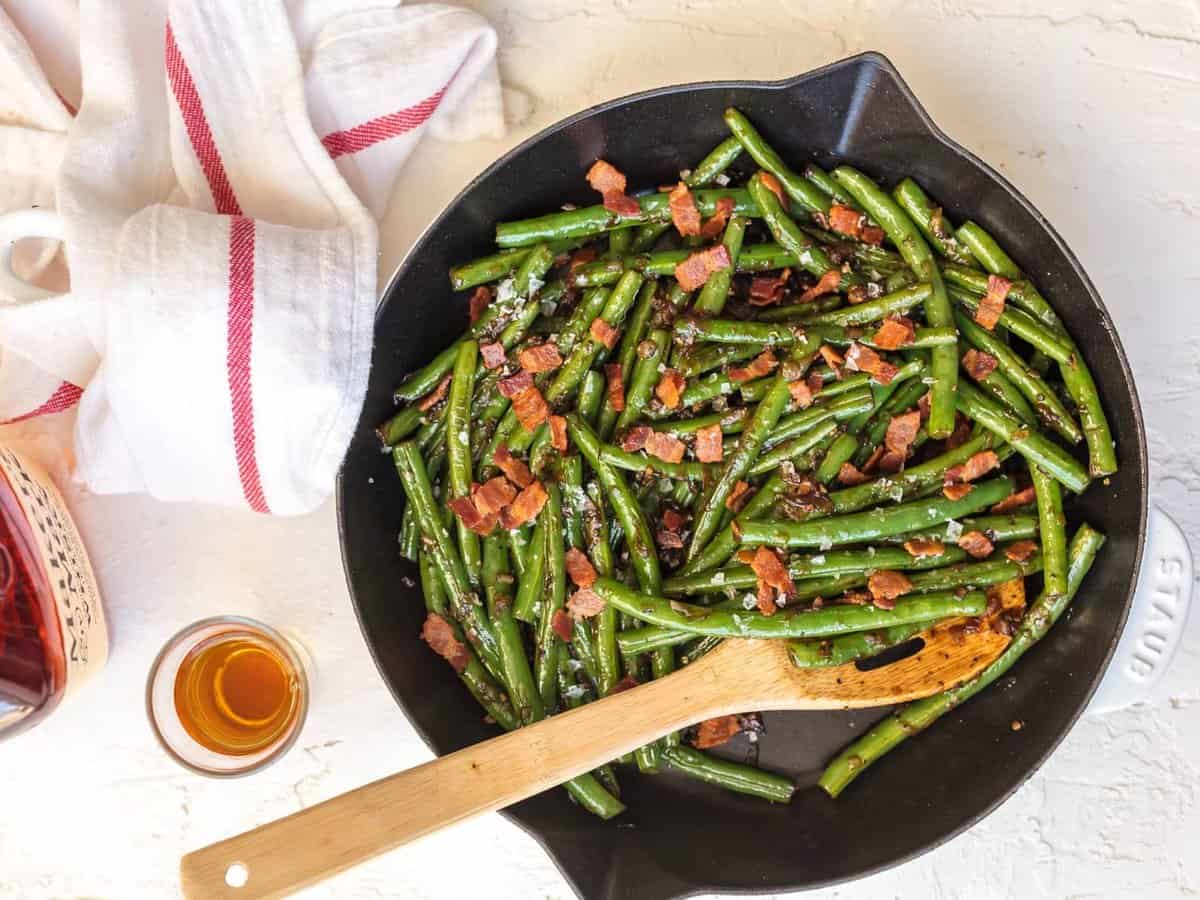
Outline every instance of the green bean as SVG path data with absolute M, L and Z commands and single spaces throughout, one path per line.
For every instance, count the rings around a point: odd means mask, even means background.
M 954 543 L 961 532 L 978 531 L 983 533 L 993 542 L 999 542 L 1035 538 L 1038 534 L 1038 521 L 1036 517 L 1027 515 L 992 515 L 965 518 L 958 522 L 952 522 L 943 527 L 923 530 L 904 535 L 885 537 L 884 541 L 897 542 L 903 540 L 928 539 Z
M 543 601 L 537 620 L 537 637 L 534 658 L 534 674 L 537 688 L 546 709 L 552 708 L 556 698 L 556 677 L 559 653 L 563 651 L 561 640 L 553 629 L 554 612 L 563 608 L 565 600 L 565 575 L 561 496 L 558 484 L 550 483 L 546 488 L 548 499 L 539 516 L 545 523 L 543 531 L 545 562 Z
M 734 136 L 722 141 L 687 174 L 680 172 L 681 180 L 691 188 L 703 187 L 717 179 L 742 154 L 742 146 Z M 651 223 L 639 227 L 633 240 L 633 250 L 641 250 L 649 247 L 672 226 L 669 222 Z
M 720 315 L 725 305 L 732 282 L 734 267 L 740 254 L 742 243 L 749 220 L 742 216 L 735 215 L 730 217 L 723 236 L 722 242 L 728 253 L 731 261 L 731 266 L 711 274 L 701 290 L 693 307 L 693 312 L 698 315 Z
M 519 582 L 513 613 L 515 618 L 532 625 L 539 621 L 539 614 L 546 577 L 546 530 L 545 517 L 538 516 L 525 556 L 525 569 Z
M 975 222 L 967 220 L 955 232 L 957 240 L 968 249 L 973 258 L 977 259 L 987 271 L 1001 276 L 1011 281 L 1019 280 L 1022 276 L 1020 269 L 991 236 Z
M 837 422 L 830 417 L 797 436 L 776 446 L 769 451 L 761 454 L 748 473 L 752 476 L 760 475 L 773 470 L 786 461 L 791 461 L 799 471 L 809 467 L 800 462 L 799 458 L 815 450 L 822 454 L 835 442 L 840 432 Z
M 676 575 L 689 575 L 715 568 L 725 562 L 734 552 L 736 545 L 732 524 L 723 527 L 704 550 L 694 559 L 687 562 L 677 571 Z M 758 518 L 772 508 L 776 500 L 785 490 L 787 486 L 780 472 L 775 471 L 769 477 L 735 517 L 733 522 L 739 524 Z
M 832 200 L 839 204 L 861 211 L 856 202 L 850 195 L 843 190 L 827 171 L 812 163 L 808 163 L 804 170 L 804 177 L 815 185 Z
M 809 639 L 790 642 L 788 648 L 790 658 L 794 665 L 801 668 L 832 667 L 872 657 L 887 649 L 900 645 L 935 624 L 938 619 L 922 622 L 908 623 L 883 629 L 846 634 L 824 639 Z
M 1028 342 L 1037 349 L 1061 364 L 1070 362 L 1072 357 L 1071 345 L 1060 333 L 1056 333 L 1022 310 L 1007 305 L 998 320 L 998 326 Z M 962 307 L 974 314 L 980 302 L 979 298 L 967 292 L 951 287 L 948 291 L 949 297 Z
M 842 465 L 850 460 L 859 446 L 859 438 L 855 433 L 845 432 L 837 437 L 829 447 L 814 473 L 815 480 L 824 485 L 828 485 L 836 478 Z
M 400 411 L 378 427 L 376 431 L 381 443 L 385 449 L 390 448 L 400 441 L 406 438 L 425 424 L 425 411 L 418 406 L 412 405 Z
M 975 382 L 981 390 L 996 400 L 1023 423 L 1033 426 L 1038 424 L 1038 416 L 1023 394 L 1010 379 L 997 368 L 991 371 L 981 379 L 975 377 Z
M 971 266 L 976 264 L 971 252 L 955 237 L 952 225 L 944 218 L 941 207 L 936 207 L 918 184 L 912 178 L 905 178 L 893 189 L 893 196 L 898 205 L 904 210 L 932 247 L 942 256 L 964 266 Z
M 775 240 L 785 249 L 795 257 L 798 265 L 818 278 L 835 266 L 825 251 L 800 229 L 796 223 L 784 210 L 778 198 L 763 182 L 760 174 L 756 174 L 749 182 L 750 195 L 762 211 L 763 219 Z M 843 273 L 839 286 L 843 290 L 863 282 L 862 278 L 851 272 Z
M 832 492 L 829 496 L 833 513 L 855 512 L 891 500 L 911 499 L 918 491 L 942 484 L 947 470 L 954 466 L 963 464 L 972 456 L 991 447 L 993 440 L 989 434 L 973 436 L 957 448 L 949 450 L 918 465 L 909 467 L 895 474 L 883 475 L 871 481 Z
M 590 370 L 582 377 L 576 403 L 576 407 L 581 417 L 590 424 L 593 424 L 602 407 L 605 398 L 606 384 L 604 376 L 594 370 Z
M 631 378 L 638 355 L 638 348 L 643 339 L 654 309 L 654 301 L 658 286 L 657 279 L 648 279 L 642 286 L 638 296 L 622 334 L 618 355 L 623 383 L 627 383 Z M 603 440 L 610 439 L 620 412 L 613 408 L 611 401 L 606 394 L 596 429 Z
M 647 276 L 673 276 L 676 267 L 690 256 L 693 251 L 689 249 L 633 253 L 616 260 L 601 260 L 583 265 L 576 269 L 572 282 L 576 287 L 590 287 L 615 282 L 625 271 L 636 270 Z M 742 247 L 735 263 L 735 271 L 740 274 L 766 272 L 798 265 L 797 258 L 775 243 L 763 243 Z
M 1083 492 L 1090 481 L 1084 467 L 1068 453 L 1040 432 L 1022 423 L 972 386 L 964 383 L 960 385 L 957 403 L 963 413 L 1011 445 L 1030 462 L 1040 466 L 1065 486 L 1077 493 Z
M 529 255 L 530 249 L 504 250 L 492 255 L 478 258 L 467 263 L 450 268 L 450 278 L 452 289 L 456 291 L 466 290 L 479 285 L 498 280 L 518 267 Z M 577 248 L 581 242 L 577 240 L 551 242 L 546 246 L 554 256 Z
M 861 425 L 863 439 L 853 458 L 853 464 L 862 467 L 879 446 L 884 442 L 889 425 L 894 417 L 914 406 L 927 391 L 926 385 L 921 380 L 911 380 L 905 382 L 891 393 L 886 402 L 879 406 Z
M 767 545 L 793 547 L 829 547 L 872 540 L 891 535 L 899 535 L 970 514 L 998 502 L 1012 492 L 1012 481 L 1004 476 L 979 483 L 963 498 L 956 500 L 941 497 L 913 501 L 890 507 L 799 522 L 776 520 L 751 521 L 740 525 L 739 543 L 746 546 Z
M 1067 548 L 1061 491 L 1058 482 L 1036 465 L 1031 463 L 1029 469 L 1037 500 L 1041 549 L 1045 560 L 1044 576 L 1044 593 L 1049 597 L 1057 597 L 1067 592 Z
M 722 366 L 751 359 L 760 354 L 763 348 L 757 344 L 741 344 L 739 345 L 717 345 L 698 348 L 693 348 L 673 362 L 673 367 L 686 378 L 691 378 Z
M 679 420 L 670 420 L 651 423 L 654 430 L 680 436 L 694 433 L 703 428 L 716 424 L 720 425 L 724 434 L 733 434 L 742 432 L 753 413 L 753 407 L 740 407 L 720 412 Z
M 608 237 L 609 247 L 606 255 L 610 257 L 617 258 L 628 253 L 632 245 L 634 234 L 634 229 L 620 229 L 608 232 Z
M 825 398 L 818 395 L 818 401 L 809 408 L 779 419 L 777 424 L 763 443 L 763 451 L 770 451 L 799 434 L 807 432 L 816 425 L 828 420 L 843 422 L 873 408 L 874 402 L 870 389 L 860 388 L 855 390 Z
M 1086 524 L 1080 526 L 1070 545 L 1067 590 L 1057 595 L 1044 591 L 1030 607 L 1008 647 L 978 675 L 947 691 L 902 706 L 847 747 L 830 762 L 818 782 L 829 795 L 836 798 L 849 784 L 872 764 L 904 740 L 926 729 L 938 719 L 981 691 L 1010 669 L 1025 652 L 1042 638 L 1060 617 L 1077 592 L 1105 538 Z
M 601 457 L 603 461 L 617 468 L 637 473 L 651 471 L 672 478 L 702 480 L 716 471 L 715 465 L 700 462 L 684 461 L 676 463 L 662 460 L 649 454 L 631 453 L 609 444 L 604 444 L 601 449 Z
M 526 655 L 519 625 L 512 615 L 512 589 L 514 581 L 509 568 L 508 552 L 500 533 L 494 532 L 483 540 L 483 579 L 485 584 L 489 617 L 497 634 L 502 672 L 514 710 L 522 724 L 528 724 L 543 717 L 545 707 L 536 688 Z
M 401 556 L 409 561 L 416 562 L 420 548 L 420 533 L 411 504 L 406 504 L 402 516 L 398 542 Z
M 917 277 L 911 270 L 905 269 L 891 273 L 885 280 L 884 285 L 885 290 L 890 293 L 899 291 L 914 284 L 919 283 Z
M 512 564 L 519 580 L 525 578 L 532 526 L 527 524 L 517 528 L 503 531 L 508 547 Z
M 789 802 L 796 787 L 790 779 L 749 766 L 710 755 L 686 746 L 675 746 L 664 751 L 664 759 L 670 767 L 697 779 L 737 792 L 779 803 Z
M 927 300 L 931 292 L 930 284 L 922 282 L 871 300 L 840 309 L 801 319 L 801 323 L 826 324 L 844 326 L 859 326 L 875 322 L 893 315 L 901 315 Z
M 644 357 L 639 352 L 633 364 L 631 379 L 626 387 L 625 406 L 616 419 L 616 430 L 623 431 L 640 418 L 649 402 L 660 376 L 659 365 L 664 361 L 670 341 L 670 333 L 663 329 L 653 329 L 647 337 L 647 352 Z
M 613 560 L 609 540 L 607 520 L 603 512 L 603 501 L 599 485 L 593 482 L 587 488 L 587 503 L 583 508 L 585 546 L 591 562 L 598 574 L 604 577 L 611 577 L 613 572 Z M 597 689 L 601 696 L 607 696 L 620 679 L 620 660 L 617 648 L 617 611 L 607 606 L 595 617 Z M 585 620 L 576 623 L 576 628 L 588 627 Z
M 447 486 L 452 500 L 470 496 L 473 477 L 473 465 L 469 437 L 471 391 L 474 384 L 478 358 L 478 344 L 473 340 L 465 340 L 460 343 L 449 391 L 446 418 L 448 475 Z M 457 522 L 458 544 L 471 588 L 478 591 L 481 586 L 482 557 L 479 536 L 470 530 L 460 518 Z
M 829 197 L 814 183 L 791 170 L 743 114 L 734 108 L 727 108 L 724 114 L 726 124 L 758 166 L 772 173 L 778 180 L 789 197 L 805 210 L 811 213 L 828 214 L 830 207 Z

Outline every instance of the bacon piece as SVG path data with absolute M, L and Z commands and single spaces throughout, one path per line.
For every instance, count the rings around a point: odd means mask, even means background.
M 886 451 L 885 447 L 881 446 L 877 446 L 862 466 L 862 471 L 872 476 L 877 469 L 879 463 Z
M 551 619 L 551 628 L 556 635 L 563 641 L 568 643 L 572 640 L 574 628 L 574 620 L 570 614 L 564 609 L 560 608 L 555 610 Z
M 656 533 L 656 543 L 660 549 L 682 549 L 684 545 L 683 539 L 681 535 L 674 531 L 666 529 L 659 529 Z
M 912 539 L 904 542 L 904 548 L 913 558 L 918 559 L 942 555 L 945 551 L 945 546 L 942 541 L 934 539 Z
M 865 216 L 852 208 L 838 204 L 832 204 L 828 216 L 829 229 L 851 237 L 857 237 L 860 232 Z
M 665 462 L 678 463 L 682 461 L 687 446 L 679 439 L 673 435 L 662 432 L 651 431 L 646 440 L 645 449 L 647 453 Z
M 581 588 L 590 588 L 598 576 L 596 571 L 585 553 L 577 548 L 572 547 L 567 550 L 564 556 L 565 569 L 572 582 Z
M 997 369 L 998 361 L 995 357 L 987 353 L 972 348 L 965 353 L 961 361 L 964 369 L 974 380 L 981 381 Z
M 809 390 L 814 397 L 822 391 L 825 383 L 820 373 L 816 372 L 812 372 L 806 377 L 805 382 Z
M 913 588 L 911 581 L 901 572 L 890 570 L 877 570 L 868 578 L 868 588 L 873 598 L 875 605 L 884 609 L 894 608 L 894 599 L 910 592 Z
M 603 159 L 598 159 L 589 169 L 585 176 L 588 183 L 592 188 L 602 194 L 613 192 L 623 193 L 627 186 L 626 176 L 618 169 Z
M 737 551 L 735 557 L 738 562 L 744 565 L 750 565 L 754 558 L 755 553 L 755 549 L 745 548 Z
M 846 365 L 853 371 L 861 371 L 869 373 L 876 381 L 882 385 L 889 384 L 899 371 L 895 366 L 883 359 L 880 355 L 870 348 L 862 344 L 856 342 L 851 344 L 846 353 Z
M 618 681 L 609 692 L 609 696 L 637 687 L 640 683 L 633 675 L 627 674 Z
M 772 372 L 777 367 L 778 362 L 772 350 L 768 348 L 754 358 L 747 366 L 731 368 L 728 373 L 731 380 L 738 382 L 743 382 L 764 376 Z
M 630 428 L 625 434 L 622 439 L 621 448 L 627 452 L 637 452 L 645 447 L 653 431 L 650 426 L 643 424 L 639 424 Z
M 532 475 L 527 465 L 522 461 L 512 456 L 507 444 L 502 443 L 496 449 L 493 455 L 492 462 L 498 468 L 519 488 L 527 488 L 533 481 Z
M 576 251 L 571 255 L 568 267 L 568 276 L 574 276 L 577 270 L 583 266 L 596 260 L 599 255 L 598 249 L 594 247 L 586 247 Z
M 790 205 L 789 199 L 778 179 L 772 173 L 765 171 L 759 171 L 758 176 L 766 188 L 776 195 L 784 209 L 788 209 Z
M 470 661 L 470 653 L 466 645 L 457 639 L 453 627 L 441 615 L 430 612 L 427 616 L 423 624 L 420 636 L 430 647 L 435 652 L 443 658 L 460 674 L 465 670 Z
M 512 397 L 512 406 L 517 418 L 524 429 L 531 432 L 549 417 L 549 408 L 539 389 L 535 387 L 529 387 Z
M 999 467 L 1000 461 L 997 454 L 991 450 L 986 450 L 974 453 L 961 467 L 961 481 L 973 481 L 985 474 Z
M 513 501 L 501 514 L 501 523 L 504 528 L 510 530 L 524 524 L 537 516 L 547 502 L 548 496 L 544 488 L 540 482 L 534 480 L 530 485 L 522 490 Z
M 836 291 L 841 281 L 842 274 L 837 268 L 832 268 L 821 275 L 816 284 L 802 293 L 797 300 L 801 303 L 806 303 L 823 295 Z
M 867 301 L 870 297 L 865 285 L 858 284 L 850 287 L 846 294 L 848 303 L 852 305 L 856 305 Z
M 989 331 L 993 331 L 1005 308 L 1006 298 L 1012 283 L 1006 279 L 996 275 L 989 275 L 987 285 L 987 293 L 979 302 L 974 315 L 974 321 Z
M 724 229 L 735 208 L 735 200 L 731 197 L 722 197 L 716 200 L 714 213 L 704 224 L 700 231 L 700 237 L 704 240 L 711 240 L 721 233 Z
M 688 517 L 681 512 L 668 506 L 662 513 L 662 522 L 665 529 L 671 531 L 680 532 L 688 522 Z
M 958 540 L 958 546 L 964 550 L 971 556 L 975 558 L 981 558 L 989 556 L 993 550 L 993 544 L 982 532 L 975 530 L 963 534 Z
M 894 350 L 913 343 L 915 336 L 915 327 L 913 322 L 905 316 L 892 316 L 885 320 L 874 335 L 874 343 L 882 350 Z
M 482 344 L 479 348 L 484 368 L 491 370 L 498 368 L 503 365 L 506 359 L 506 352 L 504 346 L 498 342 Z
M 759 582 L 756 589 L 758 610 L 764 615 L 769 616 L 774 614 L 778 609 L 778 605 L 776 601 L 776 593 L 774 589 L 763 582 Z
M 495 514 L 485 515 L 481 514 L 471 495 L 450 499 L 447 504 L 452 511 L 467 528 L 473 532 L 486 535 L 494 529 L 497 520 Z
M 827 365 L 840 377 L 839 368 L 845 364 L 845 359 L 833 346 L 826 344 L 822 344 L 819 348 L 819 353 L 822 357 Z
M 813 391 L 810 385 L 804 380 L 790 381 L 788 385 L 792 406 L 798 408 L 803 409 L 812 405 L 814 398 Z
M 568 600 L 566 606 L 571 615 L 577 619 L 588 618 L 599 614 L 606 607 L 606 601 L 589 588 L 582 588 L 574 593 Z
M 739 717 L 735 715 L 726 715 L 702 721 L 697 727 L 696 734 L 692 741 L 693 746 L 702 750 L 723 745 L 742 731 Z
M 751 281 L 749 292 L 749 303 L 754 306 L 768 306 L 778 303 L 783 297 L 785 286 L 791 274 L 791 269 L 784 269 L 778 276 L 754 276 Z
M 792 596 L 795 591 L 795 587 L 788 571 L 775 551 L 765 546 L 759 546 L 750 565 L 756 576 L 760 595 L 764 586 L 771 588 L 788 597 Z
M 641 209 L 636 199 L 622 193 L 611 192 L 603 195 L 602 200 L 605 209 L 621 217 L 635 217 L 641 215 Z
M 750 483 L 740 480 L 735 485 L 725 502 L 725 507 L 735 512 L 739 512 L 749 498 L 747 496 L 751 489 Z
M 673 369 L 665 369 L 655 389 L 655 395 L 667 409 L 675 409 L 679 407 L 681 396 L 686 384 L 684 377 L 677 371 Z
M 548 342 L 528 347 L 522 350 L 518 356 L 519 363 L 524 370 L 531 373 L 538 373 L 552 371 L 562 365 L 563 359 L 556 345 Z
M 469 320 L 471 324 L 475 324 L 479 319 L 490 304 L 493 298 L 492 290 L 486 286 L 481 285 L 476 288 L 469 300 Z
M 448 373 L 436 385 L 433 390 L 417 401 L 418 408 L 423 411 L 427 411 L 435 406 L 445 398 L 452 378 L 452 374 Z
M 863 225 L 859 230 L 858 238 L 865 243 L 877 246 L 882 244 L 886 236 L 885 232 L 881 227 L 870 225 Z
M 898 455 L 903 459 L 907 458 L 909 450 L 916 438 L 921 425 L 921 418 L 919 410 L 912 410 L 902 414 L 893 416 L 888 425 L 885 436 L 885 445 L 887 450 Z
M 989 510 L 995 514 L 1005 514 L 1034 502 L 1036 498 L 1035 489 L 1031 486 L 1011 494 L 994 505 Z
M 517 495 L 517 490 L 505 476 L 501 475 L 490 479 L 482 485 L 473 488 L 471 498 L 476 508 L 481 515 L 485 516 L 498 513 L 512 502 Z
M 719 244 L 693 253 L 675 267 L 675 276 L 681 288 L 690 292 L 698 289 L 706 283 L 711 274 L 728 268 L 733 264 L 727 249 L 723 244 Z
M 1013 543 L 1006 547 L 1004 553 L 1005 557 L 1011 561 L 1022 563 L 1028 561 L 1039 548 L 1036 542 L 1029 540 L 1022 540 Z
M 840 599 L 840 603 L 852 605 L 865 605 L 872 602 L 872 596 L 868 591 L 854 590 L 844 592 Z
M 625 393 L 623 381 L 623 372 L 621 362 L 605 364 L 606 388 L 608 402 L 614 412 L 622 412 L 625 408 Z
M 970 493 L 973 489 L 973 485 L 965 482 L 952 482 L 943 485 L 942 493 L 948 500 L 955 501 L 962 499 Z
M 961 414 L 957 414 L 955 427 L 951 433 L 945 440 L 945 449 L 948 450 L 956 449 L 964 444 L 970 439 L 973 429 L 971 421 Z
M 861 484 L 869 480 L 867 475 L 862 472 L 850 462 L 844 462 L 839 469 L 837 476 L 837 480 L 843 485 L 850 486 Z
M 881 473 L 888 474 L 895 474 L 902 470 L 907 459 L 907 453 L 903 454 L 889 450 L 882 455 L 878 461 L 878 469 Z
M 931 402 L 931 392 L 927 392 L 919 398 L 917 405 L 922 417 L 922 421 L 928 420 L 930 414 Z
M 700 235 L 701 229 L 701 216 L 687 184 L 681 181 L 670 191 L 668 202 L 673 224 L 680 235 L 684 237 Z
M 591 322 L 589 329 L 589 333 L 592 338 L 603 345 L 610 350 L 615 347 L 620 335 L 620 330 L 612 326 L 602 318 L 598 317 Z
M 519 371 L 513 375 L 499 380 L 497 387 L 500 394 L 510 400 L 522 391 L 532 387 L 534 382 L 531 372 L 526 371 Z
M 561 452 L 566 452 L 568 448 L 568 444 L 567 425 L 565 417 L 556 415 L 549 415 L 548 420 L 551 437 L 551 446 L 555 449 Z
M 723 458 L 723 433 L 720 424 L 713 424 L 697 430 L 695 434 L 695 442 L 694 451 L 696 459 L 701 462 L 710 463 L 721 462 Z

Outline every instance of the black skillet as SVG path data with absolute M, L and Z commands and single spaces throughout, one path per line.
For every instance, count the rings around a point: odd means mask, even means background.
M 854 164 L 889 185 L 910 174 L 947 206 L 951 220 L 974 219 L 994 234 L 1051 300 L 1077 340 L 1095 376 L 1117 441 L 1120 472 L 1070 503 L 1071 521 L 1087 520 L 1110 536 L 1071 613 L 1004 681 L 871 768 L 835 802 L 813 785 L 825 760 L 884 712 L 768 714 L 758 753 L 762 766 L 793 775 L 801 786 L 791 805 L 774 807 L 671 775 L 621 774 L 627 814 L 606 824 L 573 806 L 563 791 L 551 791 L 505 811 L 541 843 L 581 897 L 666 899 L 704 892 L 763 892 L 810 888 L 864 876 L 927 851 L 974 824 L 1012 793 L 1046 759 L 1082 712 L 1116 645 L 1134 589 L 1146 526 L 1147 470 L 1142 418 L 1128 363 L 1103 303 L 1076 259 L 1047 221 L 999 174 L 939 132 L 886 57 L 869 52 L 783 82 L 715 82 L 662 88 L 603 104 L 552 126 L 508 153 L 467 186 L 417 242 L 386 288 L 378 311 L 373 366 L 363 416 L 342 470 L 338 493 L 343 562 L 361 626 L 384 680 L 419 733 L 437 753 L 446 753 L 496 734 L 455 678 L 417 638 L 424 612 L 414 567 L 399 557 L 395 543 L 404 496 L 372 429 L 390 414 L 392 386 L 454 339 L 466 325 L 466 296 L 452 293 L 446 274 L 451 265 L 491 252 L 494 223 L 555 210 L 562 202 L 595 203 L 581 175 L 598 156 L 613 161 L 636 187 L 675 181 L 679 170 L 727 136 L 720 114 L 730 104 L 743 110 L 787 160 Z M 748 744 L 725 747 L 733 757 L 753 752 Z

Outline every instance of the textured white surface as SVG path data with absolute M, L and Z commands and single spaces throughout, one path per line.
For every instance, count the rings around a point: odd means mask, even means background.
M 910 3 L 620 2 L 474 2 L 501 29 L 503 71 L 525 118 L 502 144 L 423 145 L 405 172 L 384 236 L 381 272 L 388 273 L 424 225 L 465 182 L 507 147 L 553 121 L 592 103 L 665 83 L 727 77 L 778 79 L 866 48 L 888 53 L 944 130 L 1001 169 L 1058 226 L 1104 295 L 1133 362 L 1148 422 L 1154 497 L 1194 536 L 1200 533 L 1200 421 L 1194 410 L 1200 383 L 1200 176 L 1200 6 L 1192 2 Z M 112 623 L 113 657 L 103 680 L 40 728 L 0 748 L 0 898 L 175 896 L 177 858 L 184 852 L 429 757 L 377 678 L 350 610 L 340 570 L 332 505 L 303 520 L 275 521 L 205 508 L 163 505 L 136 498 L 100 498 L 70 496 L 94 555 Z M 1049 763 L 989 819 L 948 845 L 908 865 L 829 893 L 854 900 L 897 897 L 1189 897 L 1200 893 L 1200 861 L 1193 848 L 1200 829 L 1200 617 L 1195 615 L 1181 655 L 1151 705 L 1081 721 Z M 290 629 L 309 647 L 316 664 L 312 713 L 298 748 L 274 767 L 250 779 L 217 783 L 185 773 L 158 751 L 143 720 L 142 681 L 156 648 L 175 629 L 199 616 L 241 612 Z M 309 893 L 320 897 L 566 898 L 567 886 L 530 838 L 491 815 L 374 862 Z M 52 423 L 24 427 L 25 445 L 46 450 Z

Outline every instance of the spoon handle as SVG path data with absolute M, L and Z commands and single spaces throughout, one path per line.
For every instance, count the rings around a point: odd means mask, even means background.
M 182 890 L 189 900 L 274 897 L 284 895 L 464 819 L 513 804 L 571 779 L 670 732 L 729 710 L 737 701 L 728 679 L 721 678 L 720 654 L 714 653 L 667 677 L 603 699 L 387 777 L 284 818 L 188 854 L 181 861 Z M 238 863 L 247 879 L 240 888 L 227 884 L 227 872 Z

